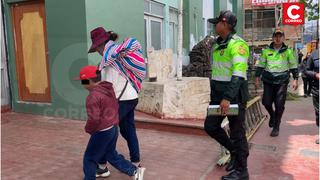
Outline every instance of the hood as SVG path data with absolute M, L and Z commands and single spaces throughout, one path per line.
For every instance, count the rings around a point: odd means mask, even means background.
M 92 89 L 91 93 L 92 93 L 96 92 L 101 93 L 105 95 L 110 97 L 113 96 L 114 91 L 112 83 L 110 83 L 106 81 L 104 81 L 100 82 L 94 89 Z

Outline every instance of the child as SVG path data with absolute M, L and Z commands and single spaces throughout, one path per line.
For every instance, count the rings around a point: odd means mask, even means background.
M 116 145 L 118 134 L 118 128 L 117 126 L 119 122 L 118 105 L 113 88 L 111 83 L 105 81 L 101 82 L 101 75 L 96 66 L 86 66 L 81 69 L 79 80 L 81 80 L 81 84 L 90 92 L 86 100 L 86 107 L 88 118 L 85 128 L 85 131 L 91 135 L 84 155 L 83 164 L 83 168 L 85 176 L 84 179 L 89 180 L 96 179 L 97 164 L 102 159 L 107 159 L 107 161 L 121 172 L 133 177 L 134 180 L 143 180 L 145 168 L 134 166 L 131 162 L 126 160 L 123 156 L 117 153 L 116 149 Z M 109 173 L 106 169 L 105 173 Z M 102 178 L 104 176 L 100 174 Z

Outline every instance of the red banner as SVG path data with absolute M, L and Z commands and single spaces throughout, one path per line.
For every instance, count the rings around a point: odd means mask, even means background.
M 251 3 L 252 6 L 270 6 L 279 4 L 288 3 L 296 3 L 300 1 L 298 0 L 252 0 Z

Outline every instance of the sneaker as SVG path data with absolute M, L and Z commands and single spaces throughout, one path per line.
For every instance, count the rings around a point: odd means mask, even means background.
M 101 169 L 98 167 L 97 166 L 96 173 L 96 178 L 105 178 L 110 176 L 110 172 L 107 167 L 105 169 Z
M 143 167 L 138 167 L 135 172 L 134 177 L 133 175 L 133 180 L 143 180 L 144 175 L 144 171 L 147 169 Z
M 131 163 L 137 167 L 142 167 L 141 164 L 140 160 L 139 162 L 133 162 Z

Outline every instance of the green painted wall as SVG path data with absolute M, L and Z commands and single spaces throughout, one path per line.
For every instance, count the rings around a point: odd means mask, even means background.
M 164 23 L 164 35 L 165 33 L 164 42 L 164 48 L 170 48 L 170 30 L 169 26 L 170 16 L 170 7 L 177 9 L 179 9 L 179 5 L 178 0 L 158 0 L 158 2 L 165 4 Z
M 233 12 L 236 14 L 238 22 L 237 20 L 237 34 L 240 36 L 244 35 L 243 34 L 243 30 L 244 24 L 243 26 L 244 20 L 243 22 L 244 15 L 243 4 L 243 0 L 233 0 Z
M 73 77 L 77 76 L 80 68 L 85 65 L 88 64 L 87 57 L 86 25 L 85 4 L 84 0 L 45 0 L 46 16 L 47 37 L 49 58 L 48 59 L 50 75 L 51 93 L 52 102 L 47 104 L 41 103 L 33 103 L 19 102 L 18 97 L 18 89 L 15 64 L 15 51 L 11 18 L 10 3 L 19 2 L 12 0 L 5 0 L 4 5 L 4 10 L 6 17 L 6 25 L 8 45 L 8 55 L 10 82 L 12 93 L 12 105 L 13 111 L 46 115 L 51 116 L 60 116 L 75 119 L 85 119 L 84 103 L 87 92 L 83 90 L 79 83 L 72 80 Z M 71 9 L 76 9 L 76 11 L 72 11 Z
M 183 48 L 185 52 L 183 53 L 188 54 L 189 50 L 190 38 L 190 15 L 189 10 L 190 4 L 190 0 L 183 0 L 183 33 Z
M 244 16 L 243 9 L 243 0 L 214 0 L 214 13 L 215 17 L 219 15 L 221 10 L 227 10 L 228 7 L 227 6 L 228 1 L 232 2 L 232 11 L 237 17 L 237 28 L 236 26 L 237 34 L 240 36 L 244 35 L 243 34 L 243 20 Z
M 13 3 L 27 1 L 29 0 L 4 0 L 4 10 L 6 21 L 6 28 L 8 48 L 8 55 L 10 82 L 12 93 L 12 105 L 13 111 L 20 112 L 39 114 L 50 116 L 60 116 L 75 119 L 86 119 L 86 112 L 84 106 L 85 98 L 88 93 L 81 87 L 80 82 L 71 80 L 78 75 L 80 68 L 88 64 L 97 64 L 101 58 L 97 53 L 87 55 L 87 51 L 91 44 L 90 35 L 90 31 L 96 27 L 101 26 L 108 30 L 112 30 L 120 35 L 119 41 L 121 41 L 126 37 L 133 37 L 137 38 L 144 48 L 144 11 L 143 0 L 136 0 L 132 1 L 124 0 L 111 1 L 101 0 L 45 0 L 47 37 L 49 58 L 48 59 L 50 75 L 51 91 L 52 103 L 33 103 L 19 102 L 15 60 L 15 51 L 10 7 Z M 183 42 L 185 54 L 189 53 L 190 45 L 190 35 L 193 34 L 195 41 L 199 41 L 203 37 L 202 0 L 184 0 L 183 31 Z M 243 20 L 240 9 L 242 9 L 242 0 L 232 0 L 238 2 L 237 6 L 233 5 L 233 9 L 238 16 L 238 29 Z M 221 2 L 214 0 L 215 15 L 219 14 Z M 165 1 L 173 6 L 177 6 L 177 1 Z
M 204 28 L 203 16 L 202 5 L 202 1 L 198 0 L 184 0 L 183 3 L 183 13 L 184 11 L 183 20 L 183 46 L 186 52 L 187 53 L 188 53 L 190 49 L 194 44 L 191 43 L 197 42 L 196 43 L 200 41 L 204 36 L 204 32 L 203 28 Z
M 48 59 L 50 75 L 51 91 L 52 103 L 33 103 L 19 102 L 18 97 L 18 89 L 15 64 L 15 52 L 10 7 L 13 3 L 25 1 L 23 0 L 5 0 L 4 9 L 6 15 L 9 58 L 9 67 L 10 83 L 12 91 L 12 103 L 13 111 L 38 114 L 50 116 L 57 116 L 75 119 L 86 119 L 85 103 L 85 99 L 88 92 L 82 88 L 78 81 L 73 81 L 74 77 L 78 76 L 80 68 L 88 64 L 95 64 L 100 61 L 101 57 L 95 53 L 88 55 L 87 50 L 91 44 L 90 35 L 90 31 L 96 27 L 100 26 L 118 33 L 120 42 L 126 37 L 135 37 L 144 45 L 143 0 L 128 1 L 126 0 L 109 1 L 103 0 L 67 0 L 45 0 L 47 37 L 49 58 Z
M 86 6 L 86 17 L 87 25 L 86 30 L 88 43 L 87 45 L 87 49 L 91 46 L 90 31 L 95 28 L 101 26 L 108 30 L 112 30 L 119 35 L 118 43 L 120 42 L 126 37 L 135 37 L 141 44 L 143 48 L 144 46 L 144 0 L 118 0 L 114 1 L 100 0 L 91 1 L 93 0 L 85 0 Z M 96 64 L 101 61 L 101 56 L 96 53 L 88 55 L 90 64 Z
M 220 1 L 218 0 L 214 0 L 214 17 L 218 16 L 219 15 L 221 10 L 220 7 Z

